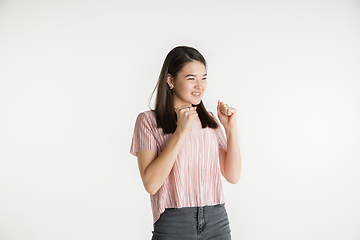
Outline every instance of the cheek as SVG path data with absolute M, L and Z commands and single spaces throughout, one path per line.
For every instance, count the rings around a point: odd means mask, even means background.
M 176 91 L 177 89 L 177 93 L 180 95 L 185 95 L 192 91 L 194 87 L 192 84 L 181 84 L 183 85 L 178 85 Z
M 203 91 L 205 91 L 207 87 L 207 82 L 205 81 L 202 85 Z
M 196 85 L 190 82 L 188 84 L 187 83 L 185 87 L 184 85 L 184 89 L 186 89 L 186 91 L 191 92 L 193 91 Z

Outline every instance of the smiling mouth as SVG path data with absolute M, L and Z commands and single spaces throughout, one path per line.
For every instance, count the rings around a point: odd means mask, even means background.
M 201 95 L 201 93 L 192 93 L 192 95 L 197 97 Z

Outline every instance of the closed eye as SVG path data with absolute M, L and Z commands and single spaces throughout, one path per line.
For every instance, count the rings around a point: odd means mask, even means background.
M 193 78 L 188 78 L 188 80 L 196 80 Z

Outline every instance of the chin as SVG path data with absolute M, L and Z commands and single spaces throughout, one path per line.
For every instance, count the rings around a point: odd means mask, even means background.
M 194 101 L 190 103 L 193 105 L 199 105 L 200 104 L 202 100 L 198 100 L 200 101 Z

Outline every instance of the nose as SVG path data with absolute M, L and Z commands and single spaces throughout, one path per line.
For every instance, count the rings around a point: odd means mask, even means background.
M 195 88 L 201 90 L 202 88 L 201 80 L 199 80 L 197 79 L 195 83 Z

